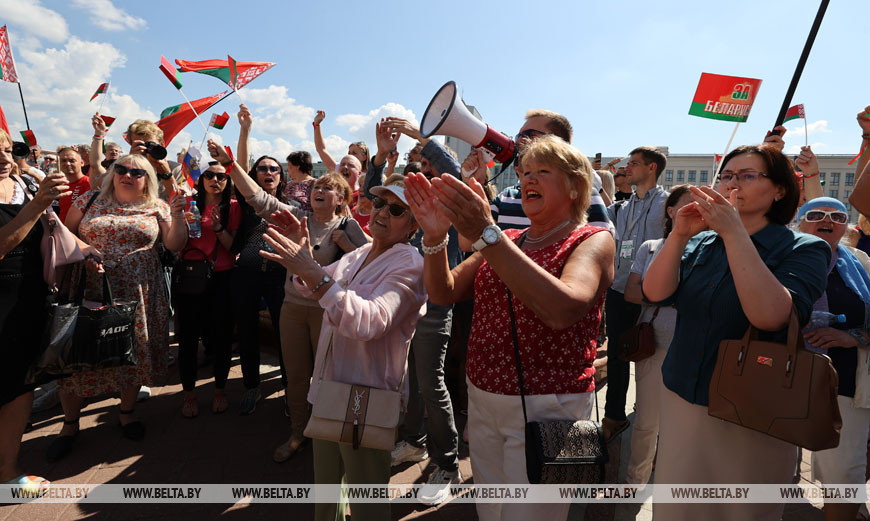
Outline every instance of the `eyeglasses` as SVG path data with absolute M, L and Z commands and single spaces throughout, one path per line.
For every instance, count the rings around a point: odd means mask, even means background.
M 205 179 L 210 180 L 215 179 L 215 178 L 219 181 L 225 181 L 228 177 L 226 173 L 208 170 L 202 174 Z
M 530 140 L 542 136 L 549 135 L 548 133 L 544 132 L 534 129 L 527 129 L 520 132 L 515 136 L 514 142 L 518 142 L 523 139 Z
M 280 167 L 278 166 L 262 165 L 258 165 L 257 168 L 257 172 L 267 172 L 276 173 L 280 172 Z
M 848 215 L 841 211 L 832 211 L 813 210 L 805 212 L 804 219 L 808 222 L 822 222 L 826 217 L 830 217 L 831 221 L 838 224 L 845 224 L 848 220 Z
M 372 199 L 373 208 L 376 210 L 379 210 L 385 206 L 388 206 L 388 210 L 390 215 L 394 217 L 401 217 L 409 209 L 403 205 L 397 204 L 390 204 L 388 205 L 386 200 L 378 196 L 374 196 Z
M 721 173 L 719 179 L 722 184 L 728 184 L 732 182 L 737 181 L 742 184 L 755 182 L 761 177 L 769 178 L 770 177 L 766 174 L 754 171 L 749 170 L 743 171 L 736 174 L 728 171 Z
M 124 176 L 129 174 L 130 177 L 137 179 L 144 177 L 147 173 L 147 171 L 143 169 L 137 168 L 130 168 L 124 165 L 114 164 L 114 170 L 115 174 L 119 176 Z

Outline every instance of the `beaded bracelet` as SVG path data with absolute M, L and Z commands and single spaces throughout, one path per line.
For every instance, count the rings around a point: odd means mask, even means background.
M 449 235 L 448 235 L 438 244 L 434 246 L 427 246 L 421 242 L 422 248 L 424 255 L 432 255 L 436 254 L 442 250 L 448 245 L 449 239 Z

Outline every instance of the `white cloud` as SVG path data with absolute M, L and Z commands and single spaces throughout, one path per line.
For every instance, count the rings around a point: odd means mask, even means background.
M 793 155 L 800 154 L 802 145 L 797 144 L 788 146 L 785 152 L 788 155 Z M 808 144 L 814 152 L 818 154 L 818 149 L 828 147 L 828 145 L 822 142 L 815 142 Z
M 144 19 L 130 15 L 125 11 L 117 7 L 109 0 L 73 0 L 72 5 L 89 12 L 92 16 L 91 21 L 100 28 L 110 31 L 119 31 L 127 29 L 135 30 L 139 29 L 143 29 L 147 27 L 147 23 Z
M 364 114 L 345 114 L 337 117 L 336 122 L 339 126 L 347 127 L 352 141 L 364 141 L 369 147 L 372 154 L 377 153 L 377 145 L 375 133 L 375 124 L 379 122 L 381 118 L 392 117 L 404 118 L 414 125 L 420 125 L 413 111 L 396 102 L 390 102 Z M 402 134 L 397 148 L 402 155 L 414 147 L 415 141 Z M 341 153 L 342 157 L 346 152 L 346 147 Z
M 38 0 L 0 0 L 0 10 L 4 23 L 9 23 L 13 25 L 16 32 L 19 30 L 53 42 L 62 42 L 67 40 L 69 36 L 69 29 L 65 19 L 57 12 L 42 6 Z M 18 42 L 12 38 L 13 52 L 15 54 Z
M 287 88 L 282 86 L 271 85 L 264 89 L 250 89 L 246 88 L 239 91 L 241 96 L 251 108 L 254 119 L 253 132 L 263 133 L 269 135 L 286 139 L 304 139 L 308 137 L 308 127 L 316 112 L 313 108 L 298 104 L 295 99 L 287 96 Z
M 819 120 L 806 125 L 806 134 L 827 133 L 833 132 L 827 128 L 828 122 L 827 120 Z M 805 126 L 803 125 L 788 130 L 791 136 L 802 135 L 805 133 Z

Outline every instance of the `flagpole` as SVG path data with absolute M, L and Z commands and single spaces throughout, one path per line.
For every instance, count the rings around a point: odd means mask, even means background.
M 808 146 L 808 120 L 806 117 L 805 112 L 805 108 L 804 111 L 804 117 L 805 137 L 805 146 Z
M 99 107 L 98 109 L 98 113 L 102 113 L 102 109 L 105 98 L 108 94 L 108 92 L 109 84 L 107 83 L 106 91 L 101 98 L 101 102 Z
M 17 82 L 19 92 L 22 104 L 25 119 L 27 128 L 27 130 L 30 130 L 29 123 L 26 111 L 26 106 L 24 102 L 23 95 L 23 93 L 20 82 Z
M 207 130 L 201 142 L 201 144 L 198 150 L 202 150 L 203 147 L 208 136 L 208 132 Z M 192 146 L 192 141 L 191 144 Z
M 711 185 L 711 188 L 715 187 L 718 180 L 719 172 L 721 168 L 722 163 L 727 155 L 734 138 L 739 127 L 742 122 L 737 122 L 727 144 L 724 152 L 723 153 L 723 160 L 719 162 L 716 168 Z M 715 155 L 714 160 L 715 162 Z
M 183 97 L 193 112 L 196 118 L 200 123 L 206 133 L 209 132 L 207 128 L 200 118 L 199 115 L 192 104 L 187 97 L 183 92 L 181 88 L 177 88 L 178 91 Z

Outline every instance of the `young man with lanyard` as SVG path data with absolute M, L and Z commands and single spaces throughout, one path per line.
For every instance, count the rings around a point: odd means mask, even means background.
M 654 147 L 639 147 L 631 151 L 625 170 L 627 183 L 635 186 L 635 191 L 628 199 L 615 203 L 608 208 L 609 216 L 615 227 L 616 252 L 614 281 L 606 296 L 606 325 L 608 340 L 607 372 L 608 380 L 605 407 L 605 417 L 601 424 L 607 441 L 629 427 L 625 411 L 629 377 L 629 363 L 619 358 L 618 341 L 621 335 L 636 323 L 641 309 L 639 305 L 626 302 L 624 296 L 625 287 L 636 252 L 643 242 L 663 237 L 665 203 L 669 193 L 656 183 L 666 165 L 666 157 Z

